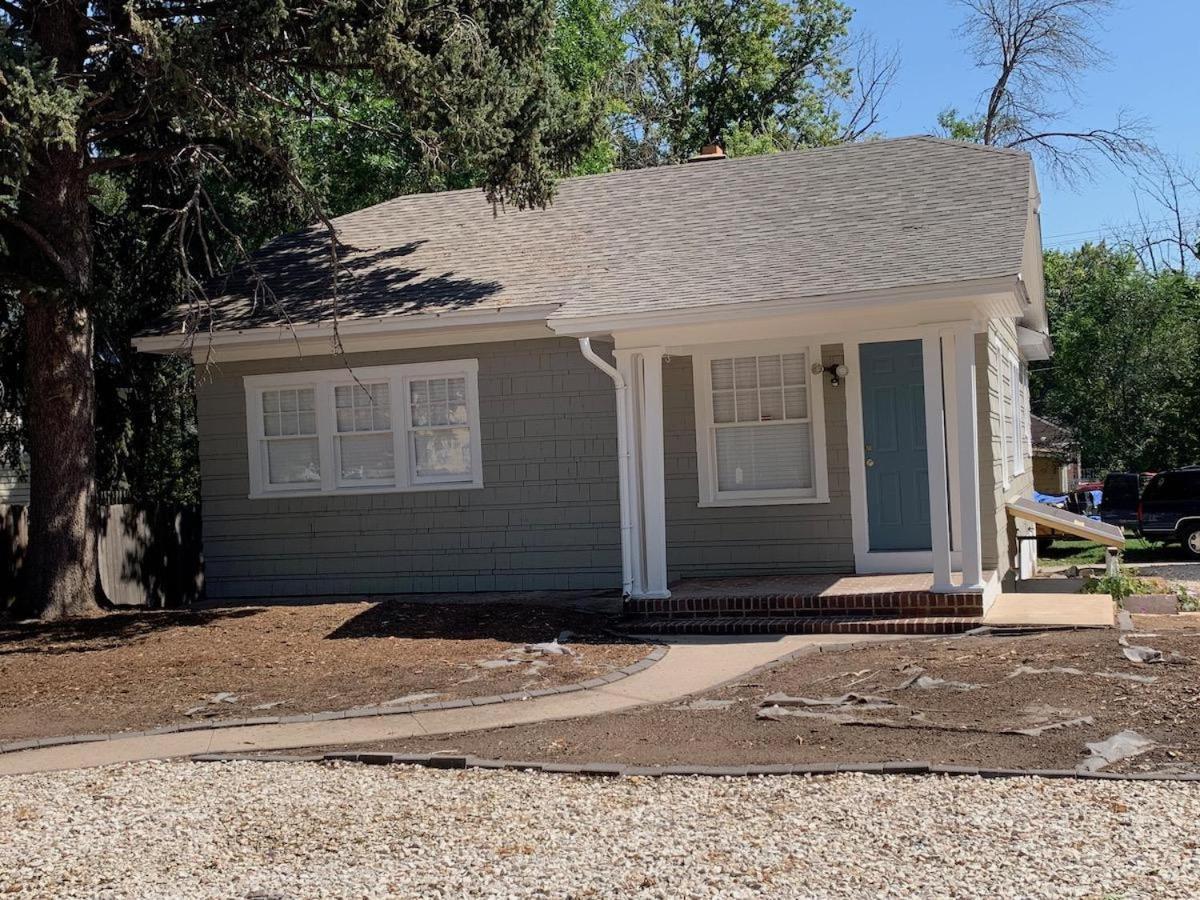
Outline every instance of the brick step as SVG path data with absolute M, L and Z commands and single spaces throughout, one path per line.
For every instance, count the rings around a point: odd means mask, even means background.
M 846 616 L 696 616 L 665 618 L 626 618 L 620 624 L 621 629 L 629 633 L 655 635 L 740 635 L 763 634 L 884 634 L 931 635 L 958 634 L 982 626 L 982 616 L 926 616 L 914 617 Z
M 979 593 L 940 594 L 927 591 L 838 595 L 815 595 L 793 594 L 787 595 L 675 597 L 664 600 L 628 600 L 625 611 L 630 617 L 664 618 L 787 617 L 797 616 L 909 618 L 930 616 L 943 617 L 977 617 L 983 614 L 983 596 Z

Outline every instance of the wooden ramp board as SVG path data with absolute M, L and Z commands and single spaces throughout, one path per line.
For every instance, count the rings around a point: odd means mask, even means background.
M 1108 524 L 1025 498 L 1021 498 L 1006 503 L 1006 509 L 1011 516 L 1025 520 L 1097 543 L 1118 549 L 1124 549 L 1126 542 L 1124 532 L 1116 526 Z

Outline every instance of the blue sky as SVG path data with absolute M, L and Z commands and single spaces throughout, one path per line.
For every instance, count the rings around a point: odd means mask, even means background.
M 1068 123 L 1079 128 L 1111 125 L 1121 107 L 1149 121 L 1154 142 L 1165 151 L 1200 164 L 1200 117 L 1196 73 L 1200 59 L 1200 0 L 1124 0 L 1109 15 L 1096 40 L 1108 55 L 1102 66 L 1083 75 L 1077 103 L 1070 109 Z M 952 105 L 964 112 L 975 111 L 989 76 L 975 68 L 956 32 L 964 11 L 949 0 L 846 0 L 855 10 L 853 30 L 872 32 L 882 48 L 899 48 L 900 66 L 897 82 L 883 107 L 882 131 L 891 136 L 933 132 L 939 110 Z M 1042 218 L 1045 247 L 1069 248 L 1137 218 L 1130 177 L 1105 165 L 1097 168 L 1095 182 L 1071 186 L 1055 182 L 1047 173 L 1038 173 L 1043 197 Z M 1071 106 L 1069 98 L 1062 98 L 1062 108 Z

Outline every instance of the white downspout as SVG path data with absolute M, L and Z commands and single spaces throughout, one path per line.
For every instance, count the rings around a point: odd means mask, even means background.
M 612 379 L 616 394 L 617 448 L 619 476 L 619 495 L 622 566 L 622 595 L 627 598 L 632 594 L 634 581 L 632 567 L 632 519 L 629 492 L 631 459 L 628 444 L 628 386 L 620 372 L 601 357 L 592 349 L 590 337 L 580 337 L 579 343 L 582 354 L 586 359 Z

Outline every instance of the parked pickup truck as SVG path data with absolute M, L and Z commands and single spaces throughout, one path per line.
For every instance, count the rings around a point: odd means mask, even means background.
M 1158 473 L 1144 488 L 1137 509 L 1138 530 L 1147 539 L 1168 542 L 1179 541 L 1190 558 L 1200 560 L 1200 465 Z

